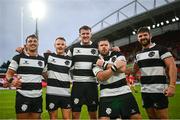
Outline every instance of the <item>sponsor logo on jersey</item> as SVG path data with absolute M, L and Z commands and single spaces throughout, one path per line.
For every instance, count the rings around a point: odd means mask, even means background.
M 27 60 L 25 60 L 23 64 L 29 64 Z
M 74 52 L 77 53 L 81 53 L 79 49 L 78 49 Z

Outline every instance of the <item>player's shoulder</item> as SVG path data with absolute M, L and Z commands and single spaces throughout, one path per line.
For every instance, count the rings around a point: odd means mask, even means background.
M 124 56 L 122 52 L 118 51 L 111 51 L 111 56 L 112 56 L 116 55 L 117 57 L 120 56 Z

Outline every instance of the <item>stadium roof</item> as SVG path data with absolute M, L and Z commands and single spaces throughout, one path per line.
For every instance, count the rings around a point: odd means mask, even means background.
M 180 13 L 180 0 L 175 0 L 175 1 L 153 9 L 143 13 L 131 17 L 120 22 L 105 28 L 93 34 L 93 41 L 95 41 L 103 37 L 109 38 L 110 41 L 114 41 L 120 39 L 124 37 L 129 37 L 127 36 L 132 35 L 132 32 L 137 30 L 139 27 L 144 26 L 150 26 L 153 30 L 152 26 L 154 25 L 155 26 L 161 27 L 162 23 L 161 25 L 162 22 L 164 24 L 162 25 L 171 24 L 172 20 L 174 23 L 173 19 L 178 18 L 177 22 L 178 21 L 179 23 Z M 167 22 L 168 21 L 170 22 Z

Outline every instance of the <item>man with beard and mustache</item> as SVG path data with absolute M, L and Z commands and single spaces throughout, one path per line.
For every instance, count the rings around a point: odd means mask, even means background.
M 142 50 L 138 53 L 136 55 L 135 59 L 134 70 L 132 71 L 135 75 L 140 69 L 141 75 L 141 79 L 140 77 L 141 85 L 141 90 L 143 103 L 143 107 L 145 108 L 149 118 L 152 119 L 168 119 L 168 97 L 170 97 L 174 96 L 175 92 L 177 75 L 177 69 L 172 54 L 164 47 L 157 45 L 156 44 L 151 42 L 152 35 L 147 27 L 142 27 L 138 29 L 137 34 L 138 41 L 141 45 L 142 46 Z M 169 79 L 169 81 L 168 82 L 167 75 Z
M 127 85 L 125 72 L 126 70 L 126 60 L 124 56 L 119 52 L 111 51 L 110 48 L 110 44 L 108 40 L 109 39 L 103 38 L 99 40 L 98 45 L 98 49 L 100 54 L 99 57 L 100 59 L 97 60 L 96 64 L 93 65 L 93 71 L 98 80 L 100 84 L 100 94 L 99 115 L 99 119 L 103 120 L 112 118 L 110 119 L 115 119 L 119 118 L 124 119 L 141 119 L 141 116 L 139 110 L 138 105 L 133 95 L 132 94 L 130 87 Z
M 6 79 L 11 82 L 12 80 L 15 81 L 19 82 L 18 88 L 16 92 L 16 103 L 15 107 L 16 111 L 16 118 L 19 119 L 39 119 L 41 118 L 42 108 L 42 84 L 41 86 L 42 78 L 42 74 L 44 74 L 45 60 L 42 56 L 38 55 L 38 48 L 39 42 L 37 36 L 33 34 L 34 35 L 29 35 L 26 39 L 26 53 L 21 53 L 17 55 L 14 56 L 8 68 L 6 75 Z M 14 78 L 14 76 L 16 73 L 18 77 Z

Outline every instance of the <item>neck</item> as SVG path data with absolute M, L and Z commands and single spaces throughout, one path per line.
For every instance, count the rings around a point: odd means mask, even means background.
M 101 54 L 101 56 L 105 57 L 109 55 L 109 52 L 105 54 Z
M 93 42 L 90 41 L 88 42 L 84 42 L 86 43 L 82 42 L 79 44 L 83 45 L 89 45 Z
M 151 43 L 145 46 L 142 47 L 146 49 L 147 48 L 151 48 L 149 47 L 153 44 L 150 42 Z
M 64 51 L 63 53 L 55 53 L 58 55 L 65 55 Z
M 38 55 L 37 51 L 27 51 L 27 54 L 30 56 L 37 56 Z

